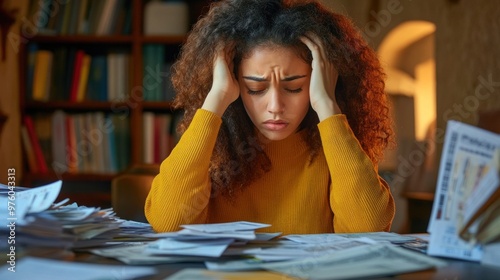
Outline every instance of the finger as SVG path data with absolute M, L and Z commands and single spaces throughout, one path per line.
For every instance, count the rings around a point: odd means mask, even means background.
M 325 48 L 322 41 L 319 36 L 318 36 L 314 33 L 310 32 L 305 35 L 318 47 L 318 48 L 321 55 L 324 60 L 325 61 L 329 61 L 328 57 L 326 54 Z
M 233 47 L 229 45 L 230 46 L 226 46 L 225 54 L 225 58 L 230 71 L 231 71 L 232 74 L 234 71 L 234 57 L 235 51 Z
M 311 52 L 313 56 L 313 60 L 315 58 L 319 58 L 320 54 L 319 48 L 309 37 L 305 36 L 301 36 L 299 39 L 306 45 Z
M 317 49 L 317 51 L 318 55 L 315 57 L 319 57 L 322 59 L 321 60 L 320 64 L 324 66 L 327 72 L 328 76 L 336 76 L 338 75 L 338 71 L 335 66 L 332 62 L 328 57 L 325 50 L 324 45 L 321 39 L 315 34 L 310 32 L 311 33 L 307 33 L 307 36 L 303 36 L 303 38 L 302 42 L 307 43 L 305 42 L 309 42 L 308 48 L 309 46 L 310 50 L 312 48 Z M 314 56 L 313 54 L 313 58 L 315 58 Z

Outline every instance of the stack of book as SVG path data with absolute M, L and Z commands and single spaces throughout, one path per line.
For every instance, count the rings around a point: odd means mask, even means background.
M 33 117 L 29 115 L 24 116 L 21 128 L 21 135 L 29 169 L 33 173 L 43 174 L 51 171 L 57 174 L 70 173 L 96 173 L 113 174 L 123 170 L 128 167 L 130 159 L 129 118 L 125 115 L 119 114 L 106 114 L 102 112 L 94 112 L 70 114 L 57 109 L 53 114 L 38 114 Z
M 51 50 L 42 47 L 36 44 L 29 44 L 27 58 L 27 96 L 30 100 L 43 102 L 62 101 L 76 102 L 89 101 L 112 102 L 123 101 L 128 97 L 131 90 L 129 85 L 130 75 L 130 51 L 124 48 L 105 51 L 98 49 L 90 49 L 86 50 L 75 47 L 57 47 Z
M 31 0 L 29 6 L 27 17 L 31 27 L 38 33 L 48 35 L 74 35 L 78 34 L 93 35 L 119 35 L 130 34 L 131 28 L 131 17 L 130 0 L 97 0 L 63 1 L 47 0 L 45 1 Z

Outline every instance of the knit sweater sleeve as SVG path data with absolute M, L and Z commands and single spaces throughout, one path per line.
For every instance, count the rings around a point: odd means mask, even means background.
M 205 223 L 207 216 L 207 206 L 210 198 L 211 186 L 208 170 L 219 129 L 222 122 L 221 118 L 211 112 L 200 109 L 196 113 L 191 123 L 169 156 L 162 162 L 159 173 L 154 179 L 145 204 L 145 213 L 148 221 L 156 232 L 177 231 L 182 224 L 199 223 Z
M 394 201 L 387 183 L 379 177 L 377 169 L 365 152 L 349 126 L 345 115 L 334 115 L 324 120 L 318 124 L 324 151 L 331 177 L 330 196 L 330 205 L 334 214 L 333 223 L 335 232 L 362 232 L 389 231 L 395 212 Z

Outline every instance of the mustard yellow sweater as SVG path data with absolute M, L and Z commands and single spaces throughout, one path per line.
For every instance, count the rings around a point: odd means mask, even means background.
M 196 113 L 190 125 L 170 155 L 161 165 L 160 172 L 155 178 L 145 204 L 146 218 L 157 232 L 178 231 L 181 224 L 226 222 L 233 221 L 248 221 L 272 224 L 271 228 L 264 228 L 265 232 L 281 232 L 285 234 L 326 233 L 385 231 L 389 230 L 395 211 L 394 203 L 388 186 L 378 175 L 376 169 L 361 147 L 347 123 L 345 115 L 335 115 L 318 124 L 324 151 L 309 165 L 307 148 L 299 133 L 280 141 L 274 141 L 266 145 L 264 149 L 272 164 L 272 169 L 241 192 L 234 200 L 230 201 L 221 195 L 210 197 L 211 187 L 208 171 L 211 157 L 222 119 L 211 112 L 200 109 Z

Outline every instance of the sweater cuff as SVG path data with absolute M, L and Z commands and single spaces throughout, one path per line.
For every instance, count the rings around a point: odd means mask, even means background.
M 344 114 L 337 114 L 329 117 L 318 123 L 318 128 L 321 134 L 328 133 L 332 133 L 331 137 L 332 136 L 334 136 L 339 131 L 348 131 L 352 134 L 352 131 L 347 121 L 346 115 Z
M 204 127 L 217 127 L 221 126 L 222 120 L 219 116 L 214 113 L 204 109 L 198 109 L 195 113 L 195 114 L 192 121 L 193 124 L 199 124 L 199 126 Z

